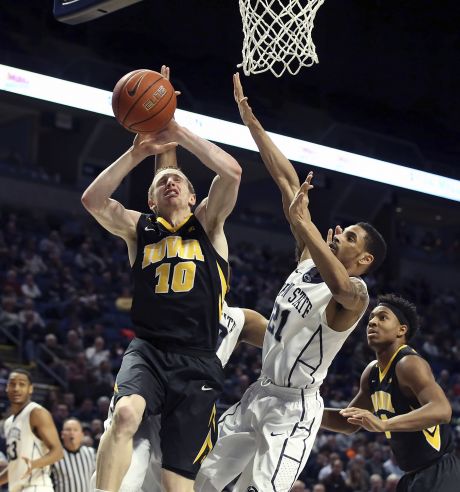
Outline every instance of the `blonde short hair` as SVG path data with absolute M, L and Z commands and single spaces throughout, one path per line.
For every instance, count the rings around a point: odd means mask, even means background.
M 180 172 L 184 177 L 187 183 L 188 189 L 191 194 L 196 194 L 193 186 L 189 179 L 179 167 L 170 166 L 168 167 L 162 167 L 156 170 L 154 177 L 148 191 L 148 198 L 152 198 L 151 197 L 153 193 L 153 188 L 154 182 L 158 174 L 163 171 L 171 170 L 175 170 Z

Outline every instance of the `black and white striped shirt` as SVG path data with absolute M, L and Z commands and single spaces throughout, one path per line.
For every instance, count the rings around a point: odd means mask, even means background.
M 73 452 L 64 448 L 64 458 L 53 464 L 52 471 L 52 478 L 55 492 L 90 492 L 90 480 L 95 468 L 96 455 L 93 448 L 86 446 L 81 446 L 77 451 Z

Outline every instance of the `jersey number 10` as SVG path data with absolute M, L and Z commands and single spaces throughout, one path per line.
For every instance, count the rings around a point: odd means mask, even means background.
M 164 263 L 158 266 L 155 271 L 155 277 L 159 279 L 155 287 L 155 293 L 160 294 L 165 294 L 171 291 L 178 293 L 187 292 L 193 288 L 195 279 L 196 265 L 193 261 L 188 261 L 184 262 L 179 262 L 173 267 L 172 278 L 170 281 L 171 273 L 171 263 Z

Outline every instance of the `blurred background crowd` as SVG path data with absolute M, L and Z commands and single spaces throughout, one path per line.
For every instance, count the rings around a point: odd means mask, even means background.
M 131 284 L 130 270 L 123 241 L 108 234 L 90 219 L 70 215 L 7 209 L 0 215 L 0 267 L 1 289 L 0 324 L 0 413 L 5 419 L 8 405 L 4 391 L 5 382 L 11 367 L 19 363 L 31 370 L 36 383 L 34 398 L 49 408 L 59 431 L 66 417 L 75 416 L 82 421 L 85 435 L 84 443 L 97 448 L 107 413 L 115 377 L 125 349 L 134 334 L 129 316 Z M 453 407 L 452 425 L 460 454 L 460 344 L 459 293 L 449 288 L 440 288 L 438 283 L 424 276 L 422 267 L 418 275 L 388 280 L 385 272 L 367 278 L 372 300 L 378 293 L 396 291 L 416 303 L 422 320 L 422 329 L 412 345 L 430 362 L 437 380 L 446 393 Z M 350 436 L 338 435 L 321 431 L 307 466 L 294 487 L 294 491 L 393 491 L 401 472 L 394 462 L 383 435 L 361 432 Z M 276 294 L 294 265 L 294 252 L 278 251 L 270 247 L 241 242 L 232 246 L 230 258 L 232 274 L 230 292 L 227 299 L 230 305 L 252 308 L 269 317 Z M 361 371 L 372 358 L 362 325 L 349 339 L 334 361 L 321 391 L 326 406 L 345 407 L 357 390 Z M 420 265 L 429 264 L 444 273 L 460 262 L 459 245 L 446 233 L 445 237 L 401 223 L 400 228 L 407 237 L 399 241 L 401 247 L 397 254 L 418 258 Z M 226 369 L 225 391 L 220 401 L 220 411 L 239 400 L 246 389 L 260 374 L 261 350 L 242 343 L 237 347 Z M 4 436 L 0 436 L 0 450 L 5 453 Z

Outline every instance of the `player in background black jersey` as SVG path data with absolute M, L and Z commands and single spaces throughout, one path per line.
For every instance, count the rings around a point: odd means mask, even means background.
M 451 407 L 441 387 L 436 383 L 429 365 L 414 349 L 407 345 L 417 331 L 419 324 L 415 306 L 405 299 L 392 294 L 379 296 L 378 304 L 370 315 L 367 327 L 368 344 L 375 352 L 377 358 L 367 366 L 361 377 L 360 390 L 347 409 L 325 409 L 321 428 L 349 434 L 363 428 L 371 432 L 384 432 L 400 468 L 406 472 L 398 484 L 397 492 L 454 492 L 460 489 L 460 462 L 454 453 L 454 445 L 450 427 Z
M 172 120 L 165 130 L 157 134 L 138 134 L 129 150 L 99 175 L 83 194 L 82 201 L 85 207 L 105 229 L 125 240 L 134 279 L 134 293 L 131 313 L 137 336 L 127 349 L 115 385 L 116 404 L 113 423 L 102 441 L 98 452 L 96 490 L 117 492 L 131 460 L 132 438 L 145 414 L 161 414 L 161 447 L 163 458 L 163 485 L 166 491 L 188 492 L 193 490 L 193 481 L 200 465 L 209 450 L 206 444 L 215 401 L 223 385 L 222 367 L 215 353 L 221 308 L 227 286 L 228 264 L 228 247 L 223 228 L 224 221 L 235 205 L 242 170 L 235 159 L 215 145 L 195 135 Z M 196 198 L 192 185 L 183 172 L 174 168 L 161 169 L 155 176 L 148 192 L 148 204 L 153 214 L 143 214 L 126 208 L 111 197 L 124 178 L 147 157 L 170 150 L 178 144 L 183 146 L 216 174 L 206 200 L 192 213 Z

